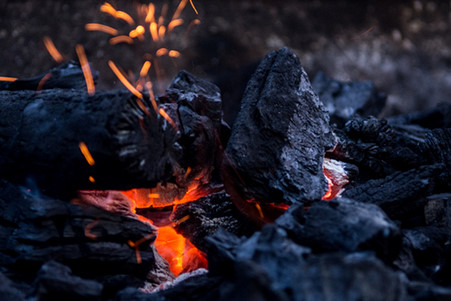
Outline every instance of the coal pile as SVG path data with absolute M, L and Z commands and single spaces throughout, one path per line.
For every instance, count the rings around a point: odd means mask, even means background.
M 49 95 L 57 92 L 76 96 L 68 111 L 88 107 L 97 112 L 91 100 L 116 99 L 112 111 L 122 117 L 111 121 L 108 133 L 96 132 L 99 138 L 125 142 L 145 140 L 133 153 L 148 164 L 135 164 L 131 155 L 99 142 L 93 149 L 93 155 L 101 163 L 88 167 L 79 153 L 73 174 L 64 174 L 64 165 L 46 170 L 37 168 L 57 162 L 38 155 L 31 165 L 21 163 L 19 172 L 1 173 L 0 188 L 0 291 L 5 300 L 52 300 L 56 298 L 75 300 L 449 300 L 451 296 L 451 153 L 450 105 L 443 104 L 432 110 L 384 119 L 373 117 L 383 110 L 386 96 L 370 83 L 342 83 L 320 74 L 311 85 L 305 70 L 291 50 L 284 48 L 266 55 L 248 83 L 237 119 L 231 129 L 222 121 L 221 98 L 217 87 L 186 72 L 181 72 L 166 93 L 156 99 L 156 104 L 172 118 L 167 119 L 158 114 L 147 94 L 140 101 L 128 92 L 100 92 L 90 98 L 79 90 L 49 89 L 47 93 L 28 95 L 25 90 L 0 92 L 1 104 L 14 97 L 24 99 L 10 112 L 22 116 L 29 102 L 37 108 L 36 102 L 64 106 Z M 208 256 L 208 270 L 198 269 L 175 277 L 168 268 L 168 262 L 158 254 L 154 243 L 160 225 L 170 225 Z M 122 159 L 118 169 L 130 173 L 124 185 L 133 185 L 134 180 L 175 199 L 179 194 L 192 193 L 192 184 L 206 195 L 183 204 L 164 203 L 158 211 L 151 207 L 134 210 L 132 201 L 117 190 L 121 188 L 102 159 Z M 5 142 L 0 149 L 0 166 L 14 170 L 13 149 L 23 147 L 14 137 L 24 138 L 32 129 L 5 117 L 1 139 Z M 54 179 L 68 191 L 52 193 L 49 179 Z M 138 214 L 149 217 L 159 216 L 152 225 L 140 220 Z M 126 127 L 129 139 L 121 140 L 117 136 Z M 85 182 L 90 174 L 98 175 L 99 182 Z M 64 162 L 64 157 L 55 147 L 54 154 Z M 126 120 L 124 128 L 112 127 Z M 34 154 L 26 148 L 21 154 Z M 150 147 L 151 155 L 141 150 Z M 72 181 L 79 175 L 84 181 Z M 150 144 L 156 138 L 161 144 Z M 55 169 L 62 175 L 55 178 Z

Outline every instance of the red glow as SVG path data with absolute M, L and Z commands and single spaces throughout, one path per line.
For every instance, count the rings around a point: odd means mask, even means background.
M 200 251 L 181 235 L 176 232 L 171 226 L 158 228 L 158 234 L 154 243 L 158 252 L 169 264 L 171 272 L 176 276 L 183 272 L 188 272 L 200 268 L 207 268 L 208 264 L 204 253 Z

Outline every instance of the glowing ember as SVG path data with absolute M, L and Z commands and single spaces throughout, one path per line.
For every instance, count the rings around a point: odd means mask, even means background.
M 204 254 L 196 248 L 187 240 L 183 236 L 179 234 L 170 226 L 158 228 L 158 234 L 155 242 L 155 246 L 159 254 L 168 261 L 172 273 L 177 276 L 182 272 L 188 272 L 200 268 L 208 268 L 208 263 Z
M 89 95 L 94 95 L 95 93 L 95 89 L 94 82 L 91 71 L 84 49 L 82 45 L 78 44 L 77 46 L 76 44 L 76 52 L 78 56 L 86 83 L 87 89 Z
M 94 166 L 95 165 L 95 161 L 94 160 L 85 143 L 84 142 L 80 142 L 79 145 L 80 150 L 88 163 L 90 166 Z
M 60 63 L 63 61 L 63 57 L 59 51 L 56 48 L 54 44 L 50 38 L 46 36 L 43 39 L 44 44 L 47 50 L 52 57 L 56 62 Z
M 333 184 L 331 180 L 326 176 L 326 178 L 328 182 L 328 190 L 324 195 L 322 198 L 323 200 L 327 200 L 327 201 L 332 199 L 336 196 L 334 195 L 333 194 Z

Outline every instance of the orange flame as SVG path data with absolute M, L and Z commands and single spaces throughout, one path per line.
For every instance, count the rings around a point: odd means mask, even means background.
M 110 67 L 115 74 L 125 87 L 137 97 L 140 98 L 142 98 L 142 94 L 132 85 L 131 84 L 125 77 L 111 60 L 109 60 L 108 63 Z
M 87 89 L 89 95 L 94 95 L 95 93 L 95 89 L 94 82 L 89 64 L 84 50 L 83 46 L 77 43 L 76 48 L 76 52 L 80 62 L 83 73 L 83 74 L 85 78 Z
M 95 164 L 95 162 L 89 150 L 84 142 L 80 142 L 79 145 L 80 150 L 85 158 L 87 162 L 90 166 L 94 166 Z
M 104 24 L 93 23 L 89 23 L 85 25 L 85 30 L 88 31 L 100 31 L 114 36 L 118 34 L 118 30 L 109 26 L 103 25 Z
M 47 50 L 52 57 L 57 63 L 61 63 L 63 61 L 63 57 L 61 54 L 56 48 L 52 40 L 47 36 L 46 35 L 43 39 L 44 44 Z
M 182 272 L 188 272 L 200 268 L 208 268 L 208 263 L 205 257 L 205 254 L 192 245 L 192 244 L 181 235 L 176 232 L 173 228 L 169 226 L 158 228 L 158 234 L 155 242 L 155 246 L 158 252 L 169 264 L 171 272 L 177 277 Z

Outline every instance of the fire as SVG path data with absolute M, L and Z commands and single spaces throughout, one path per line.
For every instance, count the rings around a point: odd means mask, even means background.
M 169 226 L 158 228 L 158 234 L 155 242 L 155 246 L 159 254 L 168 261 L 172 273 L 177 276 L 182 272 L 188 272 L 198 268 L 207 268 L 208 264 L 204 253 L 200 251 L 181 235 L 176 232 L 173 228 Z

